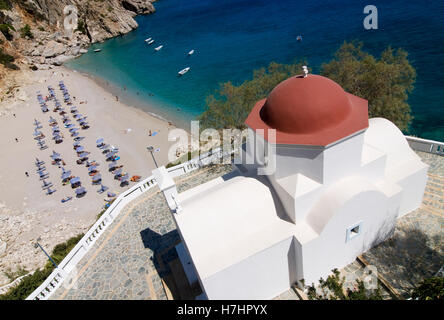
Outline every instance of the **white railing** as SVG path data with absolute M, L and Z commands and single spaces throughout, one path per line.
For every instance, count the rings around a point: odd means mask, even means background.
M 417 151 L 421 151 L 425 152 L 439 155 L 443 156 L 444 154 L 444 143 L 432 140 L 429 140 L 410 136 L 406 136 L 406 138 L 411 148 Z
M 152 175 L 118 196 L 110 206 L 87 232 L 84 236 L 62 261 L 56 269 L 51 274 L 26 300 L 46 300 L 51 296 L 67 277 L 70 272 L 75 268 L 77 264 L 91 248 L 97 240 L 120 213 L 126 204 L 158 184 Z M 186 174 L 232 153 L 234 151 L 222 153 L 222 149 L 218 148 L 213 151 L 208 152 L 179 165 L 167 169 L 173 178 Z M 440 155 L 444 155 L 444 143 L 415 137 L 405 136 L 412 149 Z
M 33 293 L 28 296 L 26 300 L 47 300 L 61 285 L 78 263 L 92 247 L 97 240 L 112 223 L 126 205 L 140 195 L 157 185 L 153 176 L 150 176 L 118 196 L 110 206 L 87 232 L 77 244 L 60 263 L 56 269 L 49 276 Z M 176 166 L 167 169 L 174 178 L 195 170 L 216 160 L 227 154 L 222 152 L 219 147 L 214 151 L 203 154 L 196 158 Z

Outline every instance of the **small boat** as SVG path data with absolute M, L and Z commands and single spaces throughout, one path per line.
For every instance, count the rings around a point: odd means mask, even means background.
M 96 52 L 96 53 L 101 51 L 101 49 L 95 49 L 94 52 Z
M 151 36 L 150 38 L 145 39 L 145 42 L 148 42 L 152 40 Z
M 302 36 L 300 35 L 298 35 L 296 39 L 298 40 L 296 41 L 302 41 Z
M 153 39 L 147 42 L 149 46 L 150 45 L 153 43 L 154 43 L 155 40 Z
M 158 51 L 162 49 L 163 47 L 163 45 L 156 47 L 155 50 Z
M 190 51 L 189 51 L 188 55 L 190 55 L 194 54 L 195 50 L 194 49 Z
M 188 72 L 190 69 L 190 67 L 186 67 L 188 68 L 185 68 L 178 72 L 179 76 L 181 76 Z

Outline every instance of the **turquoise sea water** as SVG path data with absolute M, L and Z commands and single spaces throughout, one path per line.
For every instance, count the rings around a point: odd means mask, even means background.
M 184 126 L 204 110 L 206 96 L 215 90 L 220 82 L 231 81 L 237 84 L 250 78 L 253 70 L 273 62 L 288 63 L 304 57 L 317 74 L 322 62 L 328 62 L 344 40 L 359 40 L 364 42 L 364 49 L 377 55 L 388 45 L 407 50 L 412 63 L 417 70 L 417 80 L 414 91 L 409 99 L 415 117 L 409 133 L 426 138 L 444 141 L 444 92 L 443 88 L 444 54 L 443 50 L 444 32 L 444 1 L 422 1 L 408 2 L 399 0 L 381 1 L 342 0 L 334 1 L 317 0 L 307 1 L 277 0 L 233 0 L 229 1 L 205 0 L 160 0 L 155 3 L 157 11 L 154 15 L 136 17 L 140 27 L 129 34 L 109 40 L 101 44 L 95 44 L 87 54 L 66 64 L 70 68 L 93 75 L 109 83 L 110 88 L 120 97 L 130 100 L 140 108 L 153 112 Z M 378 7 L 379 30 L 365 30 L 362 23 L 364 18 L 363 9 L 368 3 Z M 177 77 L 177 72 L 186 67 L 192 68 L 184 77 Z M 149 47 L 144 40 L 151 36 L 156 42 Z M 295 37 L 300 34 L 304 37 L 302 42 L 297 42 Z M 186 53 L 195 48 L 195 54 L 188 57 Z M 158 53 L 153 49 L 160 45 L 164 46 Z M 97 48 L 103 49 L 99 54 L 92 51 Z

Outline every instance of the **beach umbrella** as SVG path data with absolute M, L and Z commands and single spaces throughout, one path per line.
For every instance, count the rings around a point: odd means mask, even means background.
M 97 174 L 92 178 L 93 182 L 97 182 L 101 180 L 102 178 L 100 173 L 98 174 Z
M 80 146 L 76 146 L 76 148 L 75 146 L 76 152 L 83 152 L 84 151 L 84 147 L 79 145 Z
M 67 171 L 65 172 L 61 175 L 61 179 L 64 180 L 68 179 L 71 175 L 71 171 Z
M 41 133 L 43 132 L 39 131 L 36 130 L 33 134 L 35 136 L 39 136 L 43 134 Z
M 108 154 L 106 157 L 107 160 L 113 158 L 115 155 L 115 153 L 111 152 L 109 153 Z
M 79 141 L 84 139 L 84 137 L 79 136 L 74 138 L 75 141 Z
M 87 157 L 88 153 L 84 152 L 83 152 L 77 156 L 81 157 L 79 158 L 82 158 Z
M 102 144 L 104 141 L 104 139 L 102 138 L 100 138 L 96 140 L 96 144 Z
M 80 142 L 77 141 L 73 143 L 74 148 L 75 147 L 80 146 Z
M 116 161 L 113 161 L 113 162 L 109 164 L 109 169 L 113 169 L 114 168 L 118 165 Z
M 84 187 L 80 187 L 75 190 L 76 195 L 81 195 L 86 193 L 86 189 Z
M 36 126 L 41 124 L 41 122 L 36 119 L 34 121 L 34 125 L 36 125 Z
M 68 129 L 75 127 L 75 125 L 74 124 L 70 124 L 66 126 L 66 128 L 70 128 Z
M 126 173 L 125 175 L 121 177 L 120 181 L 122 182 L 126 182 L 129 178 L 129 175 Z
M 97 171 L 97 166 L 93 165 L 94 166 L 90 166 L 88 169 L 89 172 Z
M 44 171 L 47 169 L 44 167 L 38 167 L 36 171 L 38 173 L 41 175 L 42 174 L 46 174 Z
M 61 159 L 60 154 L 57 153 L 53 151 L 53 153 L 50 157 L 54 160 L 58 160 L 58 159 L 60 160 Z
M 71 133 L 73 133 L 79 130 L 78 128 L 70 128 L 69 131 Z
M 80 178 L 79 177 L 75 177 L 71 179 L 70 178 L 70 183 L 73 184 L 79 183 L 80 182 Z

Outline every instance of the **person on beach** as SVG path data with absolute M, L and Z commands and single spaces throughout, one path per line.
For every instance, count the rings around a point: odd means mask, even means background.
M 13 116 L 16 117 L 16 114 L 14 112 Z
M 149 130 L 149 136 L 152 136 L 152 132 L 153 131 Z
M 15 141 L 18 142 L 18 140 L 19 139 L 15 138 Z
M 117 95 L 116 96 L 116 101 L 119 101 L 119 99 Z
M 25 172 L 26 177 L 30 177 L 29 176 L 28 172 Z

